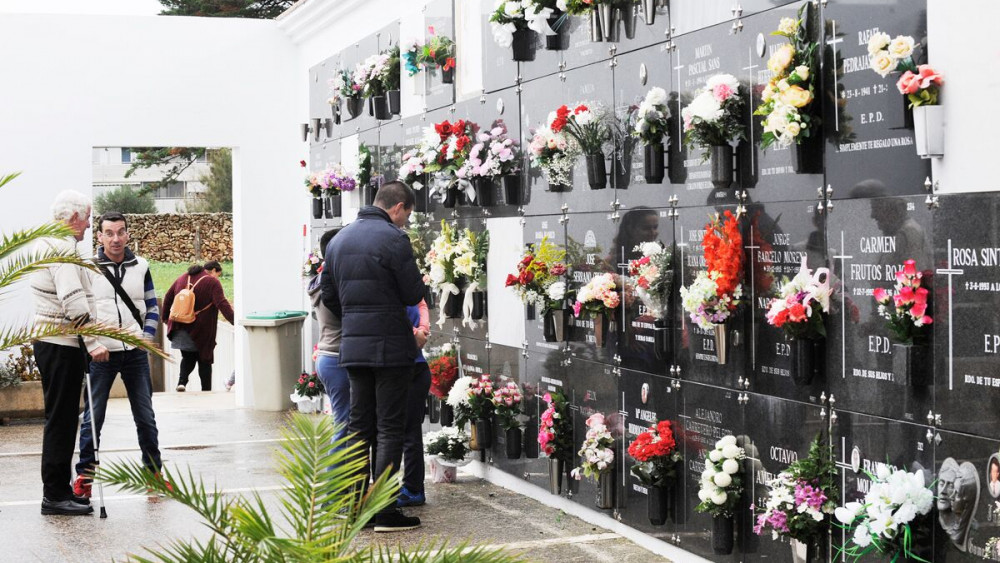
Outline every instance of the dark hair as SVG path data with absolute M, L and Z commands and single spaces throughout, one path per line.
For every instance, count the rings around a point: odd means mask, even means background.
M 126 217 L 122 213 L 115 211 L 110 211 L 101 215 L 97 223 L 98 227 L 98 230 L 102 230 L 103 222 L 107 221 L 114 222 L 121 221 L 125 223 L 126 231 L 128 227 Z
M 204 268 L 205 270 L 221 272 L 224 270 L 221 265 L 218 261 L 209 261 L 204 264 Z
M 203 266 L 198 264 L 194 264 L 188 268 L 187 273 L 190 276 L 196 275 L 200 273 L 206 269 Z
M 336 235 L 341 229 L 340 227 L 337 227 L 324 232 L 319 241 L 321 255 L 325 257 L 327 247 L 329 243 Z
M 623 215 L 618 232 L 614 239 L 612 248 L 609 250 L 615 254 L 611 257 L 613 264 L 620 260 L 623 249 L 626 261 L 636 258 L 639 253 L 634 250 L 636 245 L 642 242 L 651 242 L 643 237 L 639 231 L 642 226 L 642 221 L 649 217 L 658 217 L 658 211 L 642 206 L 630 210 Z
M 392 181 L 382 185 L 378 190 L 374 201 L 374 205 L 384 210 L 389 210 L 399 203 L 403 203 L 405 209 L 412 209 L 415 203 L 415 196 L 413 190 L 403 182 L 397 181 Z

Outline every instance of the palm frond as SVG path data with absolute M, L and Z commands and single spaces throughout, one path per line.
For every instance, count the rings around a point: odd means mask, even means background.
M 466 541 L 450 547 L 445 540 L 432 540 L 426 543 L 422 542 L 414 547 L 410 547 L 405 550 L 401 547 L 379 546 L 377 550 L 372 549 L 370 561 L 384 563 L 522 563 L 526 561 L 523 557 L 506 553 L 501 550 L 484 546 L 470 546 Z
M 191 543 L 186 543 L 179 540 L 175 540 L 165 546 L 161 545 L 155 549 L 149 548 L 145 549 L 157 559 L 150 559 L 132 554 L 128 555 L 128 560 L 137 563 L 189 563 L 195 561 L 202 563 L 224 563 L 228 561 L 224 547 L 212 537 L 206 544 L 194 539 Z
M 94 268 L 93 264 L 79 257 L 75 253 L 54 251 L 42 253 L 33 253 L 17 256 L 6 261 L 0 268 L 0 296 L 14 284 L 32 274 L 52 265 L 59 264 L 71 264 L 90 269 Z
M 170 356 L 155 344 L 129 332 L 112 326 L 95 323 L 90 323 L 83 325 L 52 325 L 46 324 L 27 327 L 0 327 L 0 350 L 8 349 L 45 338 L 73 336 L 86 336 L 111 338 L 152 353 L 161 358 L 170 360 Z
M 0 187 L 2 187 L 11 181 L 19 176 L 22 172 L 16 172 L 4 176 L 0 176 Z
M 13 253 L 23 249 L 29 245 L 36 243 L 44 239 L 58 239 L 67 238 L 75 235 L 75 231 L 62 221 L 52 221 L 45 224 L 16 231 L 10 234 L 4 234 L 0 242 L 0 260 L 5 259 Z

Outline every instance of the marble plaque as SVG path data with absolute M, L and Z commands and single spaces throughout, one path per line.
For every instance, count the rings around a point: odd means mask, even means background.
M 481 68 L 483 89 L 487 92 L 491 92 L 514 86 L 517 81 L 518 71 L 518 63 L 512 59 L 512 48 L 499 46 L 493 37 L 489 20 L 496 8 L 496 3 L 492 0 L 479 0 L 481 17 L 482 39 L 482 63 Z M 530 66 L 537 65 L 541 48 L 536 51 L 536 62 L 526 63 Z
M 934 449 L 936 480 L 934 489 L 937 496 L 936 511 L 935 561 L 1000 561 L 1000 553 L 995 546 L 990 550 L 987 545 L 992 538 L 1000 537 L 1000 446 L 997 441 L 944 431 L 940 431 L 934 441 L 936 445 Z
M 544 239 L 565 249 L 566 245 L 566 232 L 564 224 L 560 220 L 560 216 L 551 216 L 531 216 L 525 217 L 524 229 L 525 253 L 529 244 L 538 244 Z M 532 314 L 526 314 L 525 338 L 527 347 L 532 350 L 551 355 L 561 362 L 566 342 L 546 342 L 544 336 L 544 315 L 542 310 L 525 306 Z M 509 264 L 504 271 L 495 273 L 504 277 L 517 271 L 516 264 Z M 567 286 L 571 285 L 571 279 L 566 277 Z
M 621 271 L 621 255 L 618 237 L 627 235 L 619 226 L 607 220 L 606 214 L 593 213 L 581 214 L 572 215 L 566 226 L 567 244 L 568 289 L 578 291 L 596 276 L 606 273 L 614 273 L 620 298 L 622 296 L 620 280 Z M 620 299 L 621 304 L 613 313 L 609 312 L 605 315 L 611 322 L 604 322 L 582 311 L 579 317 L 574 319 L 570 347 L 575 357 L 612 363 L 623 335 L 623 321 L 624 299 Z M 599 331 L 606 329 L 606 334 L 599 340 Z
M 454 8 L 452 0 L 433 0 L 424 7 L 424 19 L 426 24 L 423 40 L 426 44 L 435 35 L 449 37 L 454 41 L 456 37 L 455 28 Z M 425 95 L 424 104 L 427 109 L 434 109 L 449 106 L 455 102 L 455 84 L 445 84 L 442 80 L 442 70 L 437 67 L 433 69 L 424 69 L 421 73 L 425 82 Z

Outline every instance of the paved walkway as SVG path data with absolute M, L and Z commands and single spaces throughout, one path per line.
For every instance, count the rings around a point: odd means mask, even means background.
M 0 556 L 2 561 L 83 562 L 118 560 L 176 538 L 207 537 L 207 531 L 191 511 L 171 501 L 104 489 L 109 517 L 44 517 L 39 514 L 41 487 L 39 467 L 42 426 L 40 420 L 0 427 L 0 535 L 4 543 Z M 358 547 L 372 543 L 409 546 L 441 537 L 507 548 L 535 561 L 584 562 L 647 562 L 664 560 L 618 535 L 461 472 L 458 484 L 427 484 L 428 505 L 411 510 L 425 523 L 419 530 L 394 534 L 363 533 L 357 542 Z M 191 468 L 194 472 L 228 492 L 259 491 L 270 505 L 281 483 L 272 467 L 274 450 L 284 415 L 235 408 L 233 395 L 224 393 L 156 394 L 154 398 L 164 464 Z M 106 461 L 125 458 L 138 460 L 139 452 L 127 400 L 113 399 L 106 417 L 102 455 Z

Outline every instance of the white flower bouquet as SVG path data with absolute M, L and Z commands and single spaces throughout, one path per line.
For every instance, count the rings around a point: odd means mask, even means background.
M 701 502 L 694 510 L 710 514 L 714 517 L 733 517 L 738 502 L 743 491 L 741 472 L 741 462 L 746 458 L 744 449 L 738 446 L 734 435 L 728 435 L 717 441 L 715 448 L 706 452 L 704 472 L 702 472 L 698 497 Z
M 604 416 L 600 413 L 595 413 L 586 420 L 587 431 L 586 436 L 581 448 L 578 452 L 583 461 L 579 467 L 573 469 L 571 473 L 572 477 L 579 480 L 584 476 L 597 481 L 601 474 L 610 472 L 614 467 L 615 454 L 614 449 L 614 440 L 609 429 L 606 425 Z

